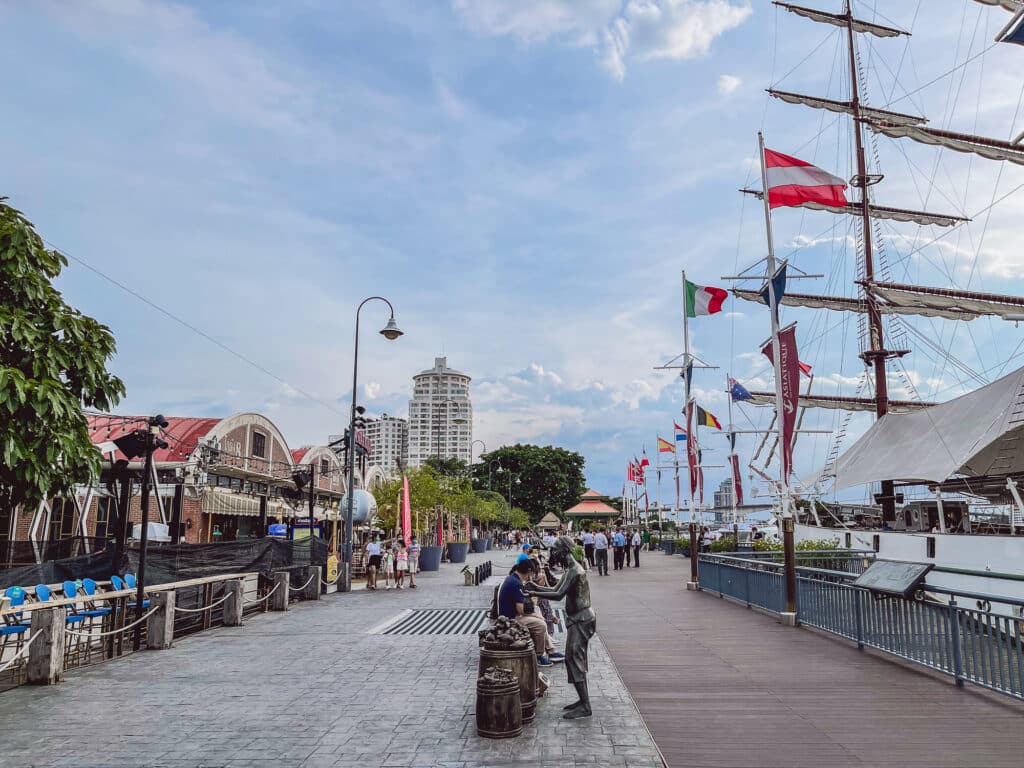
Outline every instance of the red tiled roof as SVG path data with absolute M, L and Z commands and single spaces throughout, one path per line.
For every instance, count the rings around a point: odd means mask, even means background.
M 601 501 L 606 497 L 592 489 L 588 489 L 581 497 L 581 501 L 576 505 L 565 511 L 563 515 L 586 517 L 617 517 L 621 515 L 620 511 Z
M 222 419 L 216 418 L 165 417 L 169 425 L 163 432 L 164 439 L 168 444 L 168 448 L 156 450 L 153 455 L 154 462 L 184 462 L 197 446 L 199 440 L 209 434 Z M 90 438 L 95 445 L 114 440 L 128 433 L 145 426 L 147 417 L 128 417 L 86 416 L 89 426 Z M 116 459 L 127 458 L 118 450 L 115 454 Z

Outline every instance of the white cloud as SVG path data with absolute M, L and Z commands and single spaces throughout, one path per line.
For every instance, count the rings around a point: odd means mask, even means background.
M 741 86 L 742 82 L 741 78 L 733 75 L 725 74 L 719 75 L 718 84 L 718 90 L 721 94 L 728 95 L 733 93 Z
M 509 36 L 525 46 L 555 39 L 574 47 L 590 47 L 595 49 L 604 68 L 617 80 L 624 80 L 628 56 L 643 61 L 662 59 L 685 60 L 706 55 L 715 39 L 744 22 L 753 12 L 749 5 L 735 5 L 727 0 L 629 0 L 624 6 L 617 0 L 519 0 L 515 2 L 500 0 L 453 0 L 454 8 L 474 31 L 493 36 Z M 724 74 L 719 81 L 719 88 L 730 94 L 740 85 L 739 78 Z
M 378 382 L 372 381 L 364 384 L 364 393 L 366 398 L 370 400 L 376 399 L 381 394 L 381 386 Z

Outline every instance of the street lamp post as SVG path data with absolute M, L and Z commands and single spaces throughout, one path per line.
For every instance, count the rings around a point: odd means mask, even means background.
M 379 333 L 389 340 L 395 340 L 403 334 L 395 322 L 394 309 L 390 301 L 381 296 L 373 296 L 365 299 L 359 304 L 356 311 L 352 395 L 349 430 L 348 456 L 347 500 L 345 512 L 345 523 L 343 553 L 342 591 L 351 591 L 352 565 L 354 494 L 355 472 L 355 427 L 357 411 L 357 384 L 360 312 L 364 305 L 373 300 L 382 301 L 388 305 L 391 314 L 386 325 Z

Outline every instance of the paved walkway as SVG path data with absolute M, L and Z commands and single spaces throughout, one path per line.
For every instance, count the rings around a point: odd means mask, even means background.
M 367 633 L 405 610 L 423 608 L 483 608 L 489 604 L 490 588 L 461 586 L 460 566 L 445 565 L 437 574 L 422 574 L 418 590 L 332 595 L 316 604 L 295 604 L 287 614 L 266 614 L 247 619 L 245 627 L 218 629 L 178 641 L 172 650 L 142 653 L 70 673 L 61 685 L 45 688 L 23 687 L 0 694 L 0 768 L 34 766 L 157 766 L 175 768 L 264 766 L 270 768 L 409 766 L 468 768 L 479 766 L 662 766 L 658 752 L 598 637 L 591 644 L 591 685 L 595 714 L 590 720 L 562 721 L 561 707 L 575 698 L 560 665 L 551 670 L 552 687 L 538 708 L 538 720 L 517 739 L 490 741 L 475 736 L 475 681 L 478 655 L 476 635 L 392 635 Z M 496 573 L 511 566 L 511 555 L 497 552 L 471 557 L 470 564 L 493 558 Z
M 593 595 L 601 636 L 670 766 L 702 767 L 843 768 L 849 766 L 1019 768 L 1024 762 L 1024 705 L 977 688 L 956 689 L 948 677 L 941 677 L 811 630 L 782 627 L 774 618 L 708 593 L 686 592 L 684 582 L 689 577 L 689 562 L 682 557 L 643 552 L 640 569 L 614 572 L 608 578 L 594 576 Z

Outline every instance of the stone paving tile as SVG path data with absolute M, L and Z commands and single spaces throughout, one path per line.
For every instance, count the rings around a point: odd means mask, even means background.
M 317 605 L 293 605 L 288 613 L 254 615 L 241 629 L 219 629 L 181 640 L 169 651 L 142 653 L 70 673 L 62 685 L 45 688 L 19 688 L 0 694 L 0 768 L 56 767 L 207 768 L 476 768 L 480 766 L 663 766 L 657 752 L 598 635 L 591 643 L 590 674 L 595 717 L 577 721 L 561 720 L 561 707 L 576 698 L 560 665 L 548 670 L 552 686 L 538 706 L 537 720 L 516 739 L 488 740 L 476 736 L 474 709 L 478 653 L 475 636 L 369 635 L 367 630 L 410 608 L 480 608 L 489 604 L 490 588 L 461 586 L 460 566 L 444 565 L 440 573 L 420 574 L 418 590 L 328 595 Z M 470 563 L 493 559 L 497 570 L 511 566 L 511 554 L 470 555 Z M 69 742 L 69 734 L 84 734 L 90 737 Z

